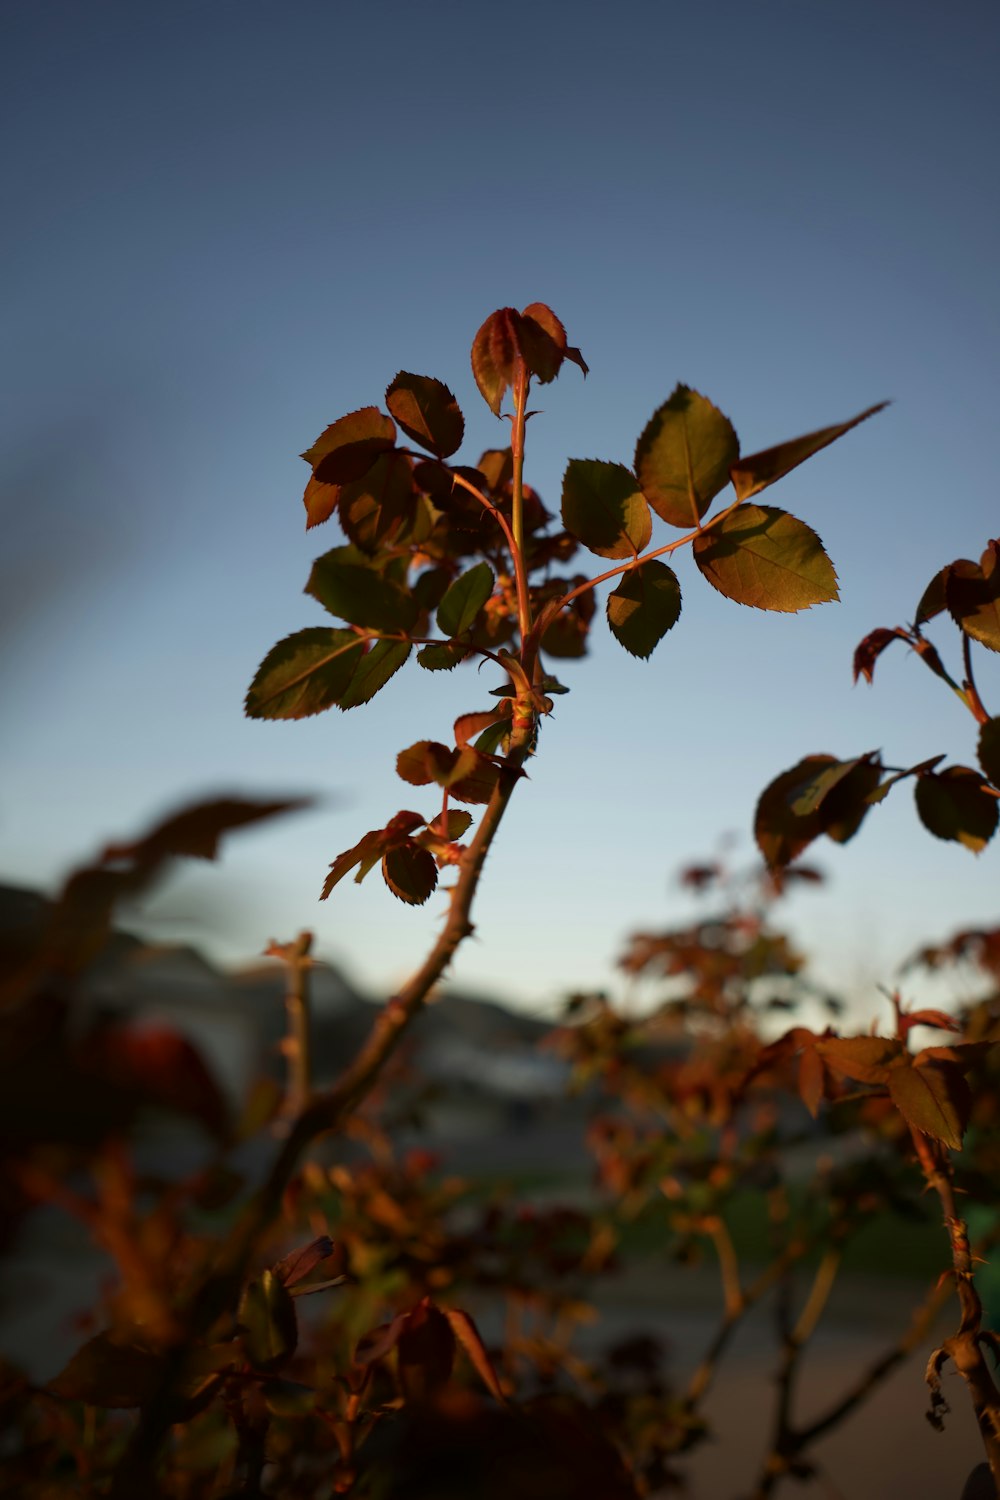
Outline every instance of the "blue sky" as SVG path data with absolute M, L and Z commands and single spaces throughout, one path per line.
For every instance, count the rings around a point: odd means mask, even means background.
M 839 569 L 843 602 L 791 617 L 742 610 L 710 591 L 682 557 L 683 618 L 647 664 L 631 661 L 598 625 L 591 660 L 562 670 L 569 687 L 488 865 L 473 942 L 455 968 L 461 982 L 542 1007 L 567 989 L 615 983 L 611 963 L 626 932 L 684 914 L 671 874 L 730 835 L 748 858 L 753 801 L 767 780 L 811 750 L 847 755 L 879 746 L 899 766 L 941 751 L 969 763 L 975 726 L 917 661 L 889 653 L 872 688 L 851 686 L 850 653 L 868 629 L 906 620 L 935 568 L 996 535 L 997 274 L 1000 17 L 992 4 L 731 3 L 424 5 L 214 0 L 158 6 L 20 2 L 2 18 L 3 334 L 12 378 L 0 417 L 4 535 L 0 878 L 51 886 L 72 861 L 194 795 L 221 789 L 321 794 L 316 811 L 232 840 L 221 866 L 184 871 L 145 914 L 169 935 L 189 934 L 230 960 L 312 925 L 321 949 L 374 988 L 397 982 L 436 932 L 442 903 L 406 910 L 373 878 L 316 904 L 332 857 L 421 795 L 394 777 L 395 751 L 419 737 L 445 737 L 455 713 L 484 706 L 487 683 L 468 669 L 441 682 L 412 666 L 367 708 L 290 725 L 245 722 L 240 700 L 260 659 L 277 638 L 324 618 L 301 592 L 312 557 L 338 541 L 330 529 L 304 534 L 300 452 L 330 420 L 381 395 L 400 367 L 447 380 L 467 414 L 467 461 L 503 436 L 470 379 L 470 338 L 494 306 L 548 301 L 592 366 L 586 384 L 572 367 L 545 392 L 529 434 L 528 476 L 554 510 L 568 456 L 631 460 L 637 433 L 679 379 L 704 391 L 730 416 L 748 452 L 893 397 L 894 406 L 792 475 L 770 497 L 817 529 Z M 898 789 L 848 848 L 818 850 L 831 882 L 788 908 L 821 971 L 870 990 L 920 940 L 997 916 L 997 849 L 977 858 L 920 830 L 908 790 Z M 994 659 L 979 668 L 986 704 L 1000 713 L 1000 673 Z

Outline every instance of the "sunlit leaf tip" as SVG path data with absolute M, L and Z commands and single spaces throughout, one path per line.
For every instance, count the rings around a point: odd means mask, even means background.
M 746 500 L 784 476 L 807 459 L 889 405 L 887 400 L 868 408 L 848 421 L 818 430 L 751 455 L 741 455 L 731 466 L 730 477 L 738 498 Z

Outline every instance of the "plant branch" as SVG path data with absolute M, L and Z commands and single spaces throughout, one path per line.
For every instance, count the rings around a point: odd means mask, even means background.
M 786 1474 L 802 1446 L 800 1436 L 792 1424 L 792 1405 L 802 1354 L 818 1323 L 836 1280 L 842 1258 L 842 1248 L 832 1246 L 822 1256 L 816 1269 L 808 1296 L 798 1318 L 785 1337 L 777 1374 L 777 1399 L 772 1440 L 753 1494 L 753 1500 L 766 1500 Z
M 285 1003 L 288 1029 L 282 1044 L 288 1071 L 286 1092 L 281 1111 L 284 1125 L 298 1116 L 308 1105 L 311 1091 L 310 1020 L 308 977 L 313 934 L 304 930 L 293 943 L 283 944 L 271 943 L 268 952 L 282 959 L 286 966 L 286 988 Z
M 863 1404 L 872 1390 L 882 1382 L 899 1364 L 903 1363 L 926 1338 L 937 1314 L 949 1295 L 948 1284 L 939 1281 L 934 1285 L 918 1308 L 914 1311 L 908 1330 L 873 1362 L 855 1384 L 820 1416 L 798 1430 L 798 1445 L 802 1450 L 837 1425 Z
M 514 723 L 510 749 L 474 837 L 462 858 L 445 925 L 428 955 L 403 988 L 381 1010 L 358 1054 L 329 1089 L 316 1096 L 292 1123 L 264 1181 L 220 1252 L 216 1266 L 194 1295 L 183 1319 L 183 1334 L 167 1355 L 158 1389 L 146 1405 L 116 1472 L 110 1500 L 133 1500 L 134 1494 L 148 1492 L 151 1472 L 174 1415 L 174 1394 L 190 1342 L 204 1334 L 235 1302 L 258 1241 L 279 1210 L 283 1196 L 305 1151 L 318 1137 L 338 1129 L 370 1091 L 403 1034 L 421 1010 L 461 944 L 474 931 L 469 915 L 488 853 L 528 756 L 533 725 Z
M 767 1266 L 743 1292 L 740 1306 L 726 1311 L 706 1349 L 683 1398 L 684 1407 L 689 1411 L 693 1410 L 706 1394 L 715 1376 L 719 1361 L 738 1326 L 747 1313 L 760 1299 L 786 1272 L 812 1248 L 811 1242 L 802 1241 L 791 1244 Z
M 1000 1497 L 1000 1395 L 983 1351 L 983 1345 L 993 1343 L 982 1328 L 982 1304 L 974 1282 L 972 1253 L 965 1221 L 958 1213 L 951 1160 L 947 1150 L 942 1144 L 911 1127 L 911 1135 L 925 1181 L 939 1198 L 949 1239 L 954 1276 L 961 1314 L 959 1329 L 933 1353 L 927 1365 L 926 1378 L 931 1394 L 931 1408 L 928 1415 L 933 1425 L 939 1425 L 947 1407 L 940 1390 L 940 1372 L 949 1359 L 967 1384 L 996 1491 Z
M 600 584 L 640 566 L 649 561 L 661 556 L 671 554 L 710 530 L 735 511 L 743 502 L 737 499 L 700 527 L 671 542 L 640 555 L 635 555 L 617 566 L 587 580 L 553 601 L 544 609 L 535 625 L 535 634 L 539 636 L 560 611 L 575 599 Z

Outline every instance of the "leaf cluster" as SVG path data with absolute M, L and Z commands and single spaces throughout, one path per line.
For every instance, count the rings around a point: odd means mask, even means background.
M 978 563 L 960 558 L 937 572 L 918 601 L 911 626 L 879 627 L 864 637 L 854 652 L 854 678 L 872 683 L 878 658 L 896 641 L 902 641 L 932 673 L 955 693 L 977 723 L 977 765 L 941 765 L 944 757 L 936 754 L 908 768 L 886 767 L 875 750 L 844 760 L 828 754 L 810 754 L 771 782 L 758 800 L 754 830 L 760 851 L 773 869 L 782 870 L 822 834 L 841 844 L 854 837 L 872 807 L 879 805 L 898 782 L 913 779 L 916 811 L 923 826 L 938 839 L 958 843 L 978 855 L 997 832 L 1000 791 L 1000 717 L 992 716 L 984 705 L 973 675 L 972 645 L 1000 652 L 1000 542 L 990 540 Z M 958 630 L 963 649 L 963 677 L 960 682 L 948 672 L 936 647 L 924 634 L 926 623 L 947 613 Z

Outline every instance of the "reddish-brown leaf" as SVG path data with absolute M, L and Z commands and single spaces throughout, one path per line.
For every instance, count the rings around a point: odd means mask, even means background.
M 460 446 L 464 435 L 464 419 L 453 393 L 445 384 L 431 377 L 401 371 L 386 390 L 386 405 L 406 435 L 440 458 L 450 457 Z
M 333 1256 L 336 1246 L 329 1236 L 324 1235 L 315 1239 L 309 1244 L 287 1255 L 273 1267 L 273 1272 L 284 1285 L 290 1287 L 302 1280 L 319 1264 Z
M 825 1076 L 823 1063 L 815 1046 L 806 1046 L 801 1055 L 798 1073 L 798 1088 L 799 1094 L 813 1118 L 817 1117 L 820 1103 L 824 1095 Z
M 313 468 L 315 478 L 322 483 L 333 485 L 345 484 L 363 478 L 380 454 L 395 446 L 396 429 L 393 421 L 376 407 L 368 406 L 346 415 L 326 428 L 323 434 L 302 456 Z
M 395 896 L 406 904 L 417 905 L 423 904 L 430 896 L 437 885 L 438 873 L 436 862 L 431 854 L 410 838 L 387 849 L 382 860 L 382 872 L 386 885 Z
M 88 1340 L 73 1356 L 58 1376 L 50 1382 L 49 1391 L 62 1399 L 105 1408 L 128 1408 L 141 1406 L 156 1392 L 162 1375 L 162 1355 L 133 1344 L 116 1342 L 109 1333 L 103 1332 Z
M 876 1085 L 886 1083 L 891 1065 L 904 1053 L 902 1043 L 895 1039 L 872 1036 L 819 1039 L 816 1044 L 816 1049 L 823 1061 L 834 1071 L 860 1082 Z
M 460 1309 L 448 1308 L 445 1313 L 456 1339 L 466 1354 L 485 1386 L 499 1403 L 506 1405 L 506 1398 L 498 1375 L 486 1349 L 479 1331 L 470 1315 Z
M 856 648 L 853 660 L 853 675 L 855 683 L 862 675 L 870 685 L 873 680 L 875 663 L 884 650 L 896 639 L 906 639 L 905 632 L 900 629 L 878 628 L 865 637 Z
M 407 1316 L 397 1342 L 397 1353 L 400 1382 L 407 1400 L 425 1400 L 449 1380 L 453 1368 L 455 1352 L 455 1336 L 448 1318 L 425 1297 Z
M 908 1064 L 891 1069 L 888 1080 L 891 1099 L 908 1124 L 921 1132 L 941 1141 L 951 1149 L 960 1151 L 964 1132 L 968 1124 L 972 1102 L 970 1090 L 958 1065 L 941 1061 L 918 1067 Z

